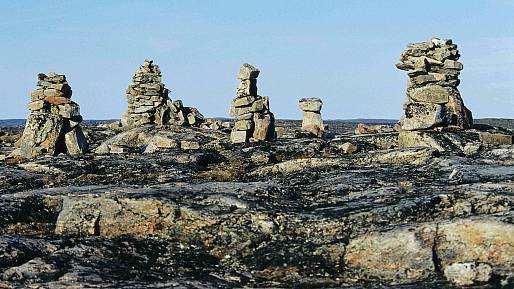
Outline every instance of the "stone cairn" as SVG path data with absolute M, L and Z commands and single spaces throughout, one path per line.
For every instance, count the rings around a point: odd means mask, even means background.
M 456 45 L 450 40 L 434 38 L 431 41 L 409 44 L 406 49 L 401 55 L 401 63 L 397 64 L 397 68 L 407 71 L 409 77 L 407 93 L 408 99 L 404 106 L 404 114 L 400 121 L 401 129 L 408 131 L 443 128 L 447 127 L 458 130 L 468 129 L 472 124 L 472 113 L 465 107 L 457 87 L 460 83 L 459 75 L 464 66 L 458 60 L 460 55 Z
M 230 110 L 230 116 L 235 118 L 234 126 L 231 135 L 231 143 L 243 143 L 251 141 L 259 141 L 272 140 L 276 138 L 274 122 L 274 116 L 269 109 L 269 99 L 265 96 L 259 96 L 257 93 L 257 78 L 260 72 L 258 69 L 249 64 L 243 64 L 240 69 L 238 78 L 240 83 L 236 91 L 236 97 L 232 102 Z
M 82 122 L 82 118 L 79 105 L 71 100 L 72 91 L 64 75 L 59 75 L 53 72 L 51 72 L 46 75 L 42 73 L 38 74 L 37 88 L 31 94 L 31 101 L 28 106 L 30 113 L 27 118 L 26 125 L 22 136 L 16 144 L 17 148 L 13 151 L 12 156 L 25 158 L 29 158 L 42 155 L 56 155 L 60 153 L 67 153 L 73 155 L 85 153 L 88 149 L 87 141 L 79 124 Z
M 127 90 L 128 110 L 123 114 L 121 122 L 123 127 L 131 128 L 148 124 L 163 125 L 170 125 L 168 124 L 199 126 L 204 121 L 204 117 L 196 108 L 183 106 L 182 101 L 178 100 L 172 102 L 168 95 L 169 91 L 161 81 L 161 72 L 158 65 L 155 65 L 152 60 L 145 60 L 143 65 L 136 71 L 133 77 L 133 82 L 129 85 Z
M 318 98 L 303 98 L 299 100 L 299 108 L 303 111 L 302 126 L 302 130 L 310 134 L 317 137 L 322 137 L 325 131 L 321 115 L 322 101 Z

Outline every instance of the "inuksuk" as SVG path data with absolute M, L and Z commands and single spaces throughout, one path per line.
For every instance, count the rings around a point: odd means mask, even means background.
M 31 101 L 28 106 L 30 112 L 28 116 L 23 134 L 16 144 L 16 149 L 12 152 L 11 156 L 25 158 L 30 158 L 42 155 L 56 155 L 62 153 L 67 153 L 73 155 L 85 153 L 88 149 L 88 145 L 85 137 L 80 125 L 82 118 L 79 105 L 71 100 L 72 91 L 64 75 L 59 75 L 53 72 L 51 72 L 46 75 L 42 73 L 38 74 L 37 88 L 31 94 Z
M 306 132 L 313 136 L 318 137 L 322 137 L 324 133 L 324 127 L 321 115 L 322 101 L 318 98 L 303 98 L 299 100 L 299 108 L 303 111 L 302 126 L 302 131 Z
M 179 100 L 173 101 L 169 98 L 169 91 L 162 82 L 161 77 L 161 72 L 158 65 L 154 64 L 152 60 L 145 60 L 143 65 L 136 71 L 126 92 L 128 103 L 128 110 L 123 114 L 121 122 L 123 127 L 131 128 L 148 124 L 163 125 L 173 124 L 180 125 L 189 125 L 198 126 L 203 122 L 204 118 L 202 114 L 195 108 L 183 106 L 182 101 Z
M 406 49 L 401 55 L 401 63 L 396 65 L 399 69 L 408 71 L 409 78 L 407 92 L 408 99 L 404 106 L 404 114 L 400 121 L 401 130 L 409 131 L 447 128 L 455 130 L 461 130 L 469 128 L 472 124 L 472 114 L 465 106 L 457 88 L 460 82 L 459 75 L 464 66 L 458 60 L 460 55 L 456 45 L 449 39 L 434 38 L 427 42 L 409 44 Z
M 257 78 L 260 72 L 258 69 L 246 63 L 241 66 L 238 78 L 240 83 L 236 91 L 236 96 L 232 102 L 229 114 L 236 119 L 231 134 L 231 143 L 243 143 L 251 141 L 261 141 L 272 140 L 276 138 L 274 122 L 274 117 L 269 108 L 269 99 L 265 96 L 261 96 L 257 94 Z

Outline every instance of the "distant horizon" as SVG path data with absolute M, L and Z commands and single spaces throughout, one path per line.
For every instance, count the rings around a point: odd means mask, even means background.
M 344 1 L 278 1 L 264 0 L 252 5 L 238 1 L 171 1 L 157 0 L 150 3 L 145 1 L 26 1 L 7 1 L 3 6 L 4 15 L 0 21 L 0 52 L 6 56 L 0 67 L 0 78 L 5 89 L 1 99 L 0 119 L 21 119 L 27 116 L 31 90 L 36 89 L 37 73 L 53 71 L 66 75 L 73 90 L 73 100 L 81 106 L 81 113 L 85 119 L 119 119 L 127 107 L 125 92 L 133 74 L 146 58 L 152 59 L 161 67 L 163 82 L 170 91 L 172 100 L 181 99 L 186 106 L 196 107 L 204 115 L 226 117 L 238 83 L 236 77 L 240 65 L 247 62 L 262 70 L 258 80 L 259 94 L 270 96 L 270 109 L 277 119 L 300 119 L 302 113 L 296 105 L 302 97 L 320 97 L 324 103 L 322 113 L 325 119 L 355 119 L 359 118 L 398 119 L 402 113 L 402 105 L 406 100 L 407 74 L 394 66 L 408 43 L 427 41 L 432 37 L 451 38 L 458 46 L 464 67 L 459 88 L 465 104 L 477 118 L 514 118 L 514 74 L 510 72 L 514 66 L 514 1 L 471 1 L 464 4 L 458 1 L 433 0 L 428 6 L 422 1 L 399 0 L 394 2 L 350 0 Z

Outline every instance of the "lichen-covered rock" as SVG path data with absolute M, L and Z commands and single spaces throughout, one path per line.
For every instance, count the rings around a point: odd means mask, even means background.
M 379 276 L 383 278 L 393 280 L 397 278 L 406 279 L 419 279 L 426 278 L 434 274 L 435 267 L 432 258 L 432 248 L 435 235 L 435 228 L 429 226 L 413 230 L 407 229 L 399 230 L 383 233 L 371 233 L 351 240 L 346 248 L 345 257 L 345 267 L 351 270 L 363 271 L 370 275 Z
M 437 104 L 414 102 L 410 102 L 405 105 L 405 113 L 400 121 L 402 126 L 401 126 L 403 130 L 418 130 L 432 128 L 441 125 L 445 123 L 447 115 L 444 106 Z
M 318 137 L 322 137 L 325 129 L 323 123 L 321 115 L 322 101 L 318 98 L 302 98 L 299 102 L 299 106 L 302 111 L 303 115 L 302 122 L 302 130 L 314 136 Z
M 457 46 L 450 40 L 443 40 L 435 38 L 428 42 L 409 44 L 400 57 L 401 63 L 397 64 L 397 68 L 408 71 L 409 81 L 407 92 L 408 99 L 404 108 L 405 112 L 400 121 L 402 130 L 416 130 L 440 127 L 453 127 L 461 130 L 470 128 L 473 122 L 471 112 L 465 107 L 459 92 L 457 88 L 460 82 L 459 75 L 463 67 L 458 60 L 460 56 Z
M 439 261 L 443 267 L 456 263 L 467 262 L 471 260 L 496 266 L 500 266 L 514 268 L 514 225 L 499 221 L 483 219 L 476 219 L 462 220 L 440 224 L 438 228 L 438 236 L 435 247 Z
M 268 97 L 257 95 L 257 78 L 260 72 L 258 69 L 246 63 L 241 66 L 238 78 L 240 83 L 236 91 L 236 97 L 232 102 L 229 112 L 230 116 L 235 118 L 235 121 L 230 138 L 233 143 L 243 143 L 251 141 L 264 141 L 276 139 L 275 124 L 274 116 L 269 109 L 269 102 Z
M 449 265 L 444 268 L 444 274 L 447 279 L 453 283 L 460 286 L 464 286 L 477 285 L 488 283 L 492 276 L 492 269 L 489 264 L 481 263 L 469 262 L 467 263 L 456 263 Z
M 11 154 L 12 157 L 30 158 L 42 155 L 56 155 L 60 153 L 77 154 L 85 154 L 88 150 L 88 146 L 87 141 L 79 125 L 82 120 L 79 105 L 70 100 L 72 93 L 64 75 L 58 75 L 52 72 L 47 75 L 40 73 L 38 76 L 38 88 L 31 93 L 32 102 L 28 105 L 31 112 L 28 117 L 23 135 L 16 144 L 17 148 Z
M 173 102 L 169 97 L 169 91 L 162 82 L 162 76 L 159 66 L 153 63 L 153 60 L 145 60 L 143 64 L 135 73 L 132 79 L 132 82 L 126 90 L 128 103 L 128 109 L 123 115 L 121 121 L 123 127 L 130 128 L 151 124 L 160 125 L 167 125 L 171 124 L 180 125 L 200 126 L 204 119 L 203 115 L 195 108 L 184 107 L 179 99 Z
M 170 225 L 175 217 L 175 209 L 168 204 L 164 204 L 156 200 L 143 200 L 98 198 L 82 197 L 63 198 L 62 210 L 57 220 L 55 231 L 58 234 L 75 235 L 116 236 L 127 235 L 136 236 L 153 235 L 161 233 Z

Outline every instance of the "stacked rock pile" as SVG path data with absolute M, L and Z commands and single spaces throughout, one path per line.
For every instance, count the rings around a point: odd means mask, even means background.
M 128 109 L 122 117 L 122 126 L 127 127 L 135 127 L 147 124 L 166 125 L 170 124 L 199 126 L 203 122 L 204 118 L 202 114 L 195 108 L 183 106 L 182 102 L 179 100 L 172 102 L 169 96 L 169 91 L 161 81 L 161 72 L 158 65 L 155 65 L 152 60 L 145 60 L 143 65 L 136 71 L 133 77 L 133 82 L 128 87 L 127 91 Z
M 231 105 L 230 112 L 230 116 L 235 118 L 235 122 L 231 135 L 231 142 L 236 143 L 242 143 L 252 141 L 259 141 L 272 140 L 276 138 L 274 122 L 274 116 L 269 109 L 269 99 L 265 96 L 259 96 L 257 93 L 257 78 L 260 72 L 257 68 L 245 63 L 241 66 L 238 78 L 240 83 L 236 91 L 236 96 Z
M 302 130 L 314 136 L 318 137 L 322 137 L 325 131 L 321 115 L 322 101 L 318 98 L 303 98 L 299 100 L 299 108 L 303 111 L 302 126 Z
M 88 149 L 87 141 L 80 126 L 82 118 L 79 105 L 71 100 L 72 91 L 64 75 L 59 75 L 53 72 L 51 72 L 46 75 L 42 73 L 38 74 L 37 88 L 31 94 L 31 101 L 28 106 L 30 113 L 27 118 L 26 125 L 22 136 L 16 144 L 17 149 L 13 151 L 12 156 L 27 158 L 48 154 L 51 155 L 56 155 L 60 153 L 79 154 L 85 153 Z
M 399 69 L 408 71 L 409 79 L 407 93 L 408 99 L 404 106 L 404 114 L 400 120 L 401 130 L 420 130 L 441 127 L 451 127 L 455 129 L 466 129 L 472 125 L 472 116 L 470 111 L 465 107 L 457 87 L 460 83 L 459 76 L 463 66 L 458 60 L 460 56 L 457 46 L 452 40 L 433 38 L 432 41 L 410 44 L 401 55 L 401 63 L 396 65 Z

